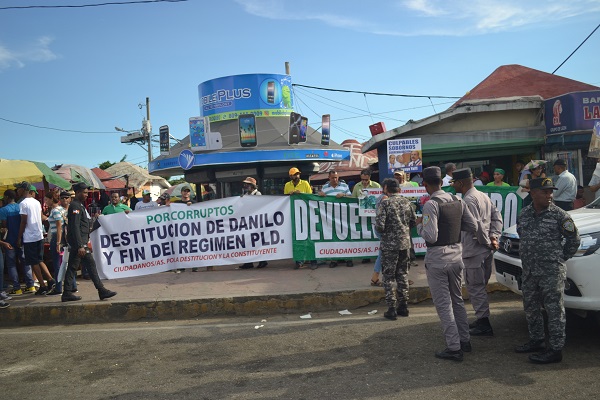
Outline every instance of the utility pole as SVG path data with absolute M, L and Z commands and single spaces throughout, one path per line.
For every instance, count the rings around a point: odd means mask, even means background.
M 150 102 L 149 97 L 146 97 L 146 109 L 147 113 L 146 122 L 143 127 L 144 130 L 145 128 L 145 133 L 148 146 L 148 162 L 149 164 L 152 160 L 152 143 L 151 134 L 150 113 Z

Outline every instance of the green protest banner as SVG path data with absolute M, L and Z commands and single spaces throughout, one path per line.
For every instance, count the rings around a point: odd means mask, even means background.
M 505 229 L 515 224 L 522 207 L 522 198 L 518 195 L 519 186 L 500 187 L 496 186 L 475 186 L 476 189 L 487 194 L 502 216 L 503 220 L 503 228 Z M 425 241 L 421 237 L 416 234 L 416 228 L 411 231 L 413 238 L 414 247 L 416 255 L 424 255 L 427 250 Z M 453 187 L 450 186 L 441 188 L 449 193 L 456 194 Z M 420 199 L 422 206 L 429 198 L 429 196 L 425 196 Z M 459 193 L 457 197 L 463 197 Z
M 293 257 L 296 261 L 344 259 L 377 257 L 379 250 L 379 240 L 375 234 L 374 227 L 374 216 L 360 216 L 358 199 L 344 198 L 338 199 L 331 196 L 324 197 L 303 194 L 291 196 Z M 503 217 L 504 228 L 514 225 L 522 206 L 522 199 L 517 192 L 519 187 L 513 186 L 509 187 L 477 186 L 476 188 L 488 195 Z M 426 253 L 426 245 L 424 240 L 416 234 L 416 228 L 411 230 L 415 254 L 422 255 Z M 418 200 L 421 206 L 428 200 L 428 196 L 424 196 Z M 442 188 L 454 194 L 455 190 L 451 187 Z
M 291 199 L 293 255 L 295 261 L 346 259 L 376 257 L 379 251 L 379 240 L 374 233 L 374 216 L 359 216 L 359 205 L 357 199 L 349 198 L 336 198 L 332 196 L 323 197 L 312 195 L 292 195 Z
M 519 186 L 475 186 L 476 189 L 487 194 L 502 216 L 505 229 L 517 223 L 517 217 L 521 211 L 523 200 L 518 193 Z M 455 193 L 454 187 L 444 187 L 442 189 L 448 192 Z M 463 197 L 460 193 L 457 197 Z

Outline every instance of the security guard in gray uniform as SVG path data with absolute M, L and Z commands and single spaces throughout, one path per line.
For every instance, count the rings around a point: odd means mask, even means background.
M 503 225 L 501 215 L 488 196 L 474 187 L 471 168 L 456 169 L 453 174 L 454 187 L 457 193 L 462 193 L 462 199 L 478 223 L 478 231 L 476 235 L 464 232 L 461 236 L 463 262 L 465 266 L 464 276 L 471 303 L 474 309 L 477 320 L 470 327 L 470 336 L 493 336 L 493 330 L 489 320 L 490 313 L 487 287 L 492 271 L 493 251 L 498 249 L 499 245 L 498 239 L 501 233 Z
M 565 327 L 566 321 L 563 297 L 566 277 L 566 261 L 576 253 L 580 244 L 580 237 L 572 219 L 568 213 L 552 203 L 554 187 L 552 180 L 548 178 L 538 178 L 530 180 L 530 193 L 533 203 L 523 209 L 517 220 L 517 229 L 520 239 L 519 248 L 523 271 L 522 276 L 522 289 L 524 309 L 527 321 L 529 334 L 529 342 L 515 348 L 516 353 L 525 353 L 546 350 L 528 357 L 531 362 L 544 364 L 562 361 L 562 349 L 566 340 Z M 542 309 L 545 309 L 548 317 L 549 347 L 545 347 L 544 319 Z
M 88 245 L 92 222 L 91 218 L 84 205 L 88 195 L 88 186 L 84 183 L 78 183 L 73 185 L 75 196 L 68 209 L 68 225 L 67 240 L 70 250 L 62 297 L 63 302 L 82 300 L 80 296 L 73 295 L 76 273 L 82 263 L 85 266 L 94 285 L 98 292 L 100 301 L 114 296 L 118 293 L 106 289 L 100 280 L 97 271 L 96 265 Z
M 459 361 L 463 361 L 463 352 L 471 352 L 471 347 L 468 320 L 461 289 L 461 282 L 464 266 L 462 259 L 461 230 L 473 234 L 477 232 L 477 222 L 468 209 L 465 203 L 456 197 L 441 190 L 442 181 L 440 167 L 429 167 L 423 170 L 423 183 L 430 197 L 423 207 L 423 216 L 417 219 L 417 232 L 426 241 L 427 251 L 425 258 L 426 273 L 433 301 L 440 319 L 447 346 L 445 350 L 434 353 L 437 358 Z

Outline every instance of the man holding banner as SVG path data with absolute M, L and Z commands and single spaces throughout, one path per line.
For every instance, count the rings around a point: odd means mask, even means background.
M 383 286 L 385 290 L 385 297 L 388 309 L 384 314 L 385 319 L 396 320 L 398 315 L 406 317 L 410 314 L 407 307 L 408 297 L 408 283 L 407 276 L 410 259 L 409 251 L 411 247 L 410 234 L 410 229 L 415 226 L 416 216 L 408 200 L 400 195 L 398 182 L 392 178 L 386 178 L 383 183 L 383 190 L 388 199 L 381 202 L 377 209 L 375 227 L 380 236 L 380 243 L 383 278 Z M 394 293 L 392 283 L 395 279 L 397 284 L 396 293 Z

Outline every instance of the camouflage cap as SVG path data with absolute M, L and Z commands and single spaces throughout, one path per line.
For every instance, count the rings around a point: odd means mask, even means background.
M 551 178 L 536 178 L 534 179 L 530 180 L 529 184 L 530 188 L 530 190 L 539 189 L 548 189 L 557 190 Z

